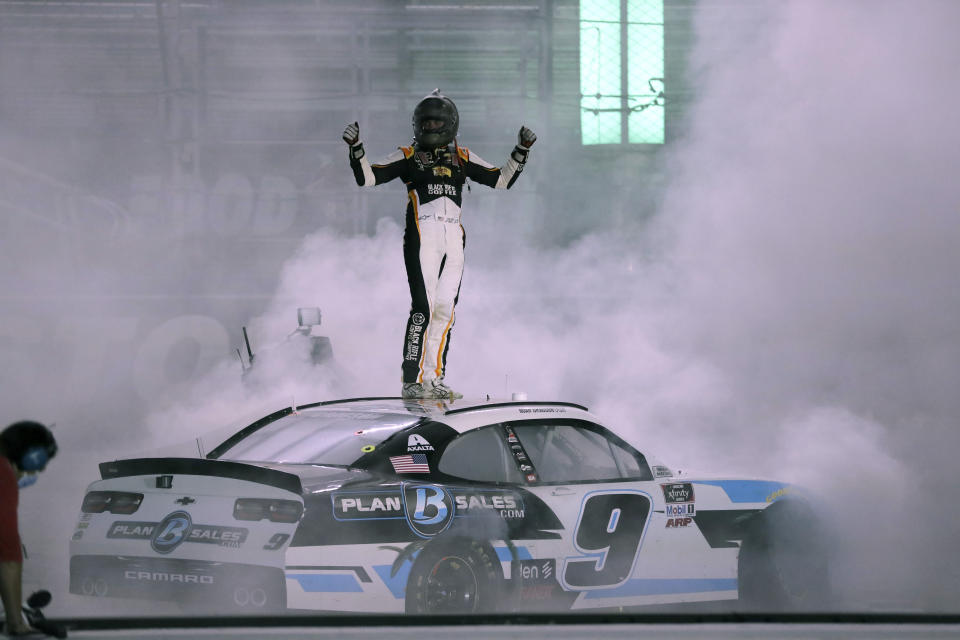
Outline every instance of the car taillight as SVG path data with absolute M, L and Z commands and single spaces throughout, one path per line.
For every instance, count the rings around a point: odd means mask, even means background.
M 256 521 L 266 518 L 273 522 L 292 523 L 299 521 L 303 511 L 303 505 L 298 501 L 251 498 L 240 498 L 235 501 L 234 512 L 234 517 L 239 520 Z
M 93 491 L 86 494 L 81 507 L 82 513 L 100 513 L 107 511 L 111 513 L 128 515 L 136 512 L 143 501 L 143 494 L 135 493 L 107 491 Z

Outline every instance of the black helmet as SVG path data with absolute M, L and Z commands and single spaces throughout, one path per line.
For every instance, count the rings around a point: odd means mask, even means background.
M 459 123 L 459 117 L 457 109 L 453 101 L 440 93 L 436 88 L 432 93 L 425 97 L 415 108 L 412 120 L 415 141 L 424 148 L 431 148 L 444 147 L 451 143 L 457 135 Z
M 41 471 L 45 468 L 47 463 L 57 453 L 57 446 L 54 436 L 48 428 L 38 422 L 28 421 L 22 421 L 10 425 L 0 433 L 0 452 L 22 471 L 32 472 Z

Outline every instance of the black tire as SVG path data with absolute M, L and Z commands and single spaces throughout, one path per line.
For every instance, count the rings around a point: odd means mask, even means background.
M 741 546 L 738 562 L 740 609 L 751 611 L 821 611 L 827 609 L 831 601 L 828 547 L 826 536 L 812 509 L 802 501 L 785 499 L 773 504 L 755 518 L 747 527 Z
M 426 546 L 419 554 L 411 570 L 406 589 L 405 609 L 408 614 L 448 614 L 487 613 L 495 611 L 499 608 L 498 596 L 504 583 L 501 565 L 493 549 L 485 542 L 463 537 L 439 538 Z

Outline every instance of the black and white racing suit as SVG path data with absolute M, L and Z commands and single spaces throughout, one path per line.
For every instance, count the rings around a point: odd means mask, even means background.
M 404 240 L 404 258 L 412 302 L 404 338 L 402 377 L 404 383 L 425 382 L 435 378 L 443 378 L 464 263 L 465 234 L 461 222 L 462 190 L 467 179 L 493 188 L 508 189 L 514 184 L 525 164 L 528 151 L 517 145 L 502 168 L 492 166 L 467 149 L 453 144 L 446 148 L 423 150 L 417 146 L 401 147 L 380 163 L 371 164 L 361 150 L 359 160 L 351 150 L 350 161 L 358 186 L 374 186 L 399 178 L 405 183 L 408 194 Z

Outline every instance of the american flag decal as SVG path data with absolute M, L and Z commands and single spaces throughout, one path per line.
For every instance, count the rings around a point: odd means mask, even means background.
M 421 453 L 413 454 L 389 457 L 390 461 L 396 473 L 429 473 L 430 471 L 426 455 Z

